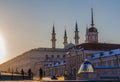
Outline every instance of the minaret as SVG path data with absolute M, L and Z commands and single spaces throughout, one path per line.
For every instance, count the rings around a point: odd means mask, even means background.
M 91 8 L 91 25 L 89 29 L 87 27 L 86 30 L 86 38 L 85 42 L 88 43 L 98 43 L 98 33 L 97 28 L 94 27 L 94 23 L 93 12 L 93 8 Z
M 56 47 L 56 39 L 55 35 L 56 35 L 54 26 L 53 24 L 52 36 L 52 40 L 51 38 L 52 44 L 52 48 L 55 49 Z
M 79 34 L 77 22 L 76 20 L 75 31 L 75 38 L 74 36 L 75 41 L 75 45 L 78 45 L 79 43 Z
M 65 28 L 64 39 L 64 43 L 63 41 L 64 47 L 68 44 L 67 39 L 67 35 L 66 30 Z
M 85 37 L 86 35 L 86 39 L 85 42 L 89 41 L 88 40 L 88 34 L 89 30 L 87 24 L 86 27 L 86 33 Z
M 86 35 L 88 32 L 88 25 L 86 25 Z

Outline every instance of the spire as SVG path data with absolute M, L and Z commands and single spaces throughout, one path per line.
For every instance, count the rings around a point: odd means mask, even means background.
M 93 8 L 91 8 L 91 27 L 95 26 L 94 25 L 94 21 L 93 12 Z
M 85 34 L 86 38 L 85 42 L 89 41 L 88 40 L 88 36 L 89 32 L 88 25 L 86 25 L 86 36 Z
M 64 39 L 64 43 L 63 41 L 64 47 L 68 44 L 67 39 L 67 35 L 66 30 L 65 28 Z
M 88 33 L 88 25 L 86 25 L 86 33 Z
M 78 27 L 77 22 L 76 20 L 75 31 L 78 31 Z
M 91 24 L 90 28 L 87 28 L 86 26 L 86 38 L 85 42 L 88 43 L 98 43 L 98 32 L 96 27 L 94 27 L 94 21 L 93 12 L 93 8 L 91 8 Z
M 55 31 L 54 24 L 53 24 L 52 37 L 51 42 L 52 40 L 52 48 L 55 49 L 56 45 L 56 35 Z
M 64 38 L 67 37 L 66 29 L 65 28 Z
M 78 45 L 79 43 L 79 34 L 77 22 L 76 20 L 75 29 L 75 38 L 74 36 L 75 41 L 75 45 Z
M 55 34 L 55 30 L 54 25 L 53 23 L 53 32 L 51 33 Z

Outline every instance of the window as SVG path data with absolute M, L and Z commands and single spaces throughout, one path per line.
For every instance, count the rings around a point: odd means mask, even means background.
M 60 55 L 57 55 L 57 58 L 60 58 Z
M 114 58 L 113 63 L 115 67 L 117 64 L 117 62 Z
M 51 55 L 51 58 L 54 58 L 54 55 Z
M 45 59 L 48 59 L 49 58 L 47 54 L 45 57 Z
M 63 55 L 63 58 L 65 58 L 65 55 Z
M 108 65 L 109 66 L 111 66 L 111 60 L 107 61 Z
M 110 51 L 109 54 L 112 54 L 114 52 Z
M 93 40 L 96 40 L 96 37 L 95 36 L 91 36 L 92 41 Z

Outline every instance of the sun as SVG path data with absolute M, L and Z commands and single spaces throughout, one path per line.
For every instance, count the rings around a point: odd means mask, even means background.
M 1 33 L 0 34 L 0 63 L 3 63 L 5 60 L 5 56 L 6 52 L 5 48 L 6 50 L 5 45 L 5 41 Z

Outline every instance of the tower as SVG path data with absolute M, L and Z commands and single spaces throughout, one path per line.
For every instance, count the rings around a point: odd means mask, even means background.
M 86 38 L 85 42 L 88 43 L 98 43 L 98 32 L 96 28 L 94 27 L 94 23 L 93 12 L 93 8 L 91 8 L 91 26 L 88 30 L 88 26 L 86 29 Z
M 75 31 L 75 38 L 74 36 L 75 41 L 75 45 L 78 45 L 79 43 L 79 34 L 77 22 L 76 20 Z
M 64 43 L 63 41 L 64 47 L 68 44 L 67 39 L 67 35 L 66 30 L 65 28 L 64 37 Z
M 54 26 L 53 24 L 52 36 L 52 40 L 51 38 L 52 44 L 52 48 L 55 49 L 56 47 L 56 39 L 55 35 L 56 35 Z

